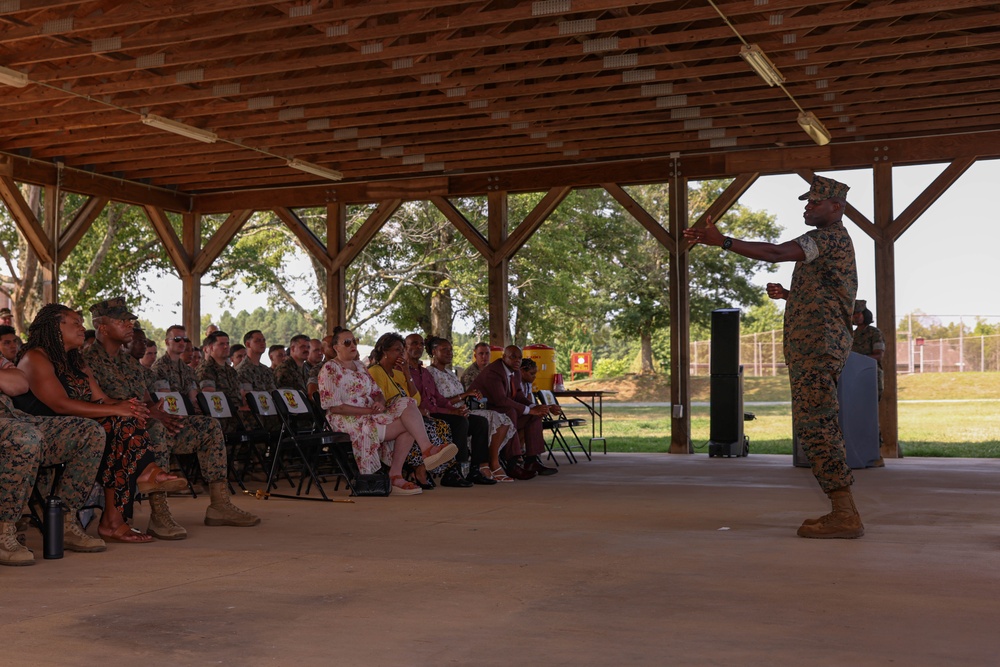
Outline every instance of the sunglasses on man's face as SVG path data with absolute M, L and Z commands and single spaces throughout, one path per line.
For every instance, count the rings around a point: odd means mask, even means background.
M 174 342 L 183 342 L 187 343 L 192 341 L 187 337 L 176 336 L 172 338 L 173 343 Z

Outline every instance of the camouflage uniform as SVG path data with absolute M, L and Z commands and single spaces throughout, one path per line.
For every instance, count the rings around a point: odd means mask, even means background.
M 878 351 L 884 351 L 886 347 L 884 337 L 878 328 L 868 325 L 854 332 L 852 351 L 864 355 L 869 356 Z M 877 370 L 878 400 L 880 400 L 883 393 L 884 385 L 884 375 L 881 360 L 877 360 Z
M 198 387 L 194 371 L 179 359 L 175 361 L 171 360 L 168 353 L 164 354 L 154 362 L 151 368 L 154 378 L 154 382 L 166 381 L 172 391 L 180 392 L 185 397 L 189 396 L 192 391 L 197 391 Z
M 790 377 L 794 430 L 810 462 L 813 473 L 823 490 L 829 492 L 851 485 L 854 479 L 847 464 L 843 436 L 838 419 L 837 383 L 853 341 L 851 320 L 857 288 L 857 275 L 853 243 L 841 221 L 823 228 L 811 230 L 796 240 L 807 258 L 795 265 L 784 317 L 784 354 Z
M 169 454 L 197 454 L 203 477 L 209 482 L 224 480 L 227 476 L 227 464 L 225 444 L 222 432 L 216 420 L 205 416 L 192 415 L 181 418 L 182 429 L 172 436 L 168 433 L 162 422 L 152 419 L 147 422 L 150 444 L 158 465 L 162 468 L 169 469 Z M 139 362 L 122 349 L 112 358 L 98 341 L 83 354 L 85 359 L 102 390 L 112 398 L 119 400 L 134 398 L 145 399 L 149 377 Z M 179 390 L 171 386 L 172 391 Z
M 239 378 L 240 383 L 246 383 L 251 385 L 254 391 L 265 391 L 270 392 L 276 389 L 275 377 L 270 368 L 259 363 L 253 363 L 248 355 L 235 369 Z
M 36 481 L 39 466 L 66 463 L 56 493 L 72 512 L 83 507 L 90 490 L 94 486 L 105 448 L 105 431 L 96 421 L 78 417 L 36 417 L 15 409 L 7 396 L 0 392 L 0 487 L 0 522 L 12 522 L 18 519 Z
M 240 409 L 245 404 L 240 387 L 241 382 L 236 370 L 227 365 L 220 365 L 211 356 L 206 356 L 201 362 L 196 370 L 196 378 L 200 387 L 213 386 L 214 390 L 225 394 L 234 413 L 234 420 L 225 420 L 224 429 L 229 432 L 243 428 L 251 428 L 252 425 L 243 419 L 243 413 Z
M 291 357 L 274 369 L 275 382 L 278 388 L 289 388 L 298 389 L 304 396 L 306 392 L 305 379 L 301 367 L 297 365 Z

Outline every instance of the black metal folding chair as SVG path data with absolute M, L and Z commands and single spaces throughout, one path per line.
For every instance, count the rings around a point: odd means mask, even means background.
M 558 444 L 570 463 L 577 463 L 577 460 L 571 449 L 577 448 L 585 454 L 590 461 L 591 456 L 575 431 L 575 427 L 585 425 L 587 420 L 579 418 L 568 418 L 561 412 L 557 418 L 547 414 L 543 418 L 543 428 L 550 431 L 552 435 L 551 441 L 547 442 L 548 455 L 558 466 L 553 453 L 553 445 Z M 536 400 L 539 404 L 560 406 L 552 391 L 542 390 L 535 393 Z M 573 445 L 563 433 L 563 429 L 569 429 L 577 444 Z
M 219 421 L 223 431 L 227 452 L 227 470 L 229 479 L 236 482 L 243 491 L 247 491 L 244 481 L 247 466 L 245 464 L 242 472 L 238 473 L 235 466 L 236 461 L 251 461 L 255 454 L 260 457 L 257 445 L 267 446 L 271 435 L 263 429 L 248 429 L 224 392 L 216 392 L 201 391 L 196 395 L 202 413 Z M 235 492 L 230 483 L 230 491 Z
M 272 392 L 272 399 L 282 422 L 282 428 L 272 456 L 271 467 L 266 489 L 268 495 L 295 499 L 320 500 L 303 494 L 303 488 L 307 495 L 315 484 L 322 501 L 331 501 L 323 486 L 324 476 L 317 471 L 318 463 L 326 458 L 339 468 L 331 473 L 349 480 L 347 474 L 339 464 L 334 453 L 336 445 L 351 441 L 346 434 L 333 432 L 319 426 L 316 415 L 309 401 L 297 389 L 281 388 Z M 299 470 L 299 481 L 295 495 L 270 493 L 275 487 L 275 478 L 284 466 L 289 470 L 294 466 Z

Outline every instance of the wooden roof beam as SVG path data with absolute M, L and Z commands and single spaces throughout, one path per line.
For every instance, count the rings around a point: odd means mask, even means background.
M 57 263 L 63 263 L 110 201 L 108 198 L 92 196 L 82 205 L 59 238 L 59 243 Z
M 190 256 L 183 246 L 165 212 L 157 207 L 149 205 L 142 207 L 161 242 L 164 246 L 171 260 L 181 277 L 188 277 L 192 275 L 192 265 Z
M 16 182 L 9 176 L 0 176 L 0 197 L 7 206 L 17 226 L 36 255 L 43 264 L 50 264 L 54 262 L 55 258 L 52 241 L 44 231 L 39 221 L 23 197 Z
M 487 240 L 479 231 L 447 198 L 435 196 L 429 199 L 452 224 L 487 261 L 491 262 L 494 253 Z
M 572 191 L 572 187 L 564 186 L 550 189 L 528 214 L 512 233 L 508 235 L 492 258 L 495 266 L 500 260 L 509 260 L 530 238 L 541 225 Z
M 243 209 L 232 212 L 202 249 L 195 256 L 192 271 L 198 274 L 204 274 L 228 246 L 234 237 L 250 218 L 254 211 L 250 209 Z
M 308 253 L 329 271 L 331 267 L 331 262 L 324 245 L 309 227 L 288 207 L 273 207 L 273 211 L 286 225 L 298 239 Z
M 398 209 L 402 203 L 402 199 L 393 199 L 380 202 L 375 211 L 373 211 L 362 225 L 346 243 L 340 252 L 332 259 L 332 269 L 348 266 L 363 250 L 389 219 Z

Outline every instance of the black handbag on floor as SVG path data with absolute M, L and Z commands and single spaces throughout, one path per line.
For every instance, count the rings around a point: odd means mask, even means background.
M 357 474 L 353 481 L 352 488 L 354 496 L 386 496 L 390 495 L 391 487 L 389 476 L 384 472 L 379 472 L 372 474 Z

